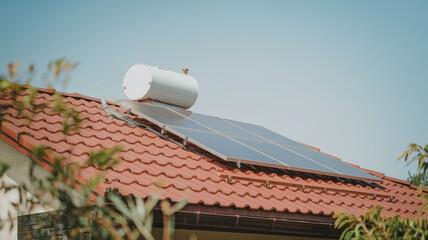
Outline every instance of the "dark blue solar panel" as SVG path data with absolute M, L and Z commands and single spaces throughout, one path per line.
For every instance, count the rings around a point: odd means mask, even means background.
M 276 166 L 280 165 L 283 169 L 286 165 L 281 162 L 271 158 L 265 154 L 261 153 L 246 146 L 239 142 L 232 139 L 215 133 L 203 131 L 198 131 L 176 127 L 173 127 L 173 129 L 189 138 L 188 141 L 198 145 L 199 146 L 204 146 L 205 149 L 214 154 L 223 155 L 226 160 L 235 161 L 240 161 L 248 163 L 258 163 L 255 165 L 270 166 Z
M 195 113 L 189 113 L 188 111 L 175 109 L 170 109 L 180 115 L 189 117 L 191 119 L 199 123 L 205 127 L 215 132 L 219 132 L 220 133 L 225 134 L 236 139 L 251 139 L 257 141 L 265 141 L 264 139 L 253 134 L 243 129 L 238 128 L 221 118 Z
M 324 153 L 307 149 L 297 148 L 299 149 L 291 149 L 289 150 L 297 153 L 303 156 L 305 156 L 319 163 L 321 163 L 325 166 L 334 169 L 344 175 L 352 176 L 360 178 L 367 178 L 378 179 L 371 175 L 359 169 L 354 167 L 348 163 L 342 161 L 338 159 L 336 159 Z
M 322 165 L 311 159 L 297 153 L 288 150 L 279 145 L 271 144 L 272 143 L 262 142 L 243 139 L 238 140 L 248 146 L 258 149 L 269 156 L 282 162 L 289 166 L 291 168 L 303 170 L 307 170 L 311 172 L 328 172 L 332 174 L 342 174 L 333 168 Z
M 348 164 L 318 151 L 316 151 L 306 145 L 299 143 L 265 128 L 257 125 L 219 118 L 191 112 L 182 109 L 161 104 L 154 104 L 140 103 L 133 101 L 118 101 L 119 105 L 132 110 L 132 112 L 150 121 L 180 137 L 189 139 L 188 141 L 211 153 L 216 155 L 228 161 L 238 161 L 258 165 L 298 170 L 307 172 L 338 176 L 362 179 L 378 180 L 377 178 L 367 173 Z
M 236 127 L 244 130 L 251 133 L 256 136 L 263 139 L 268 142 L 272 142 L 283 145 L 284 146 L 295 148 L 307 148 L 312 149 L 308 146 L 300 143 L 274 132 L 261 126 L 260 126 L 253 124 L 235 121 L 233 120 L 224 120 L 227 122 Z

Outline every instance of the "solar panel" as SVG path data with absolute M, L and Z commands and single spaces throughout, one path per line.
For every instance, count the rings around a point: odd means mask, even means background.
M 279 165 L 283 167 L 287 166 L 281 162 L 273 159 L 265 154 L 260 152 L 255 149 L 252 149 L 244 145 L 239 142 L 221 135 L 215 133 L 204 131 L 198 131 L 187 129 L 180 128 L 176 127 L 175 130 L 182 134 L 189 137 L 188 141 L 189 141 L 199 146 L 205 146 L 204 148 L 208 151 L 226 160 L 233 161 L 238 161 L 246 163 L 252 163 L 257 165 L 274 167 Z
M 183 109 L 167 105 L 159 104 L 142 103 L 133 101 L 123 100 L 116 102 L 121 106 L 131 110 L 135 114 L 155 124 L 165 130 L 227 161 L 279 168 L 355 179 L 378 181 L 379 179 L 349 164 L 318 151 L 306 145 L 297 142 L 260 126 L 191 112 Z
M 225 121 L 232 125 L 236 127 L 244 130 L 250 133 L 254 136 L 258 136 L 258 137 L 263 139 L 268 142 L 272 142 L 283 145 L 284 146 L 294 148 L 307 148 L 313 150 L 313 148 L 307 145 L 297 142 L 270 130 L 258 125 L 230 120 L 225 120 L 227 119 L 223 120 Z

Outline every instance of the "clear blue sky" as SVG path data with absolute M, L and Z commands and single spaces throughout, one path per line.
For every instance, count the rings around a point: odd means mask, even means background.
M 428 1 L 318 1 L 73 1 L 1 1 L 0 6 L 0 56 L 1 72 L 5 72 L 9 60 L 19 60 L 24 64 L 32 62 L 41 68 L 50 60 L 63 56 L 78 61 L 79 65 L 67 90 L 97 97 L 120 98 L 124 96 L 121 89 L 121 79 L 129 66 L 141 62 L 179 71 L 184 66 L 190 67 L 190 73 L 199 80 L 200 95 L 193 111 L 260 124 L 294 139 L 319 147 L 323 150 L 356 164 L 402 178 L 407 176 L 406 164 L 396 161 L 397 156 L 411 142 L 428 144 L 428 113 L 427 109 L 428 73 Z

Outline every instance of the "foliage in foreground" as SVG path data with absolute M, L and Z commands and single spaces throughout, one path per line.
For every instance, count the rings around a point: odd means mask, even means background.
M 410 239 L 427 239 L 428 235 L 428 220 L 420 218 L 415 220 L 409 219 L 404 219 L 397 216 L 393 217 L 382 217 L 381 215 L 382 207 L 374 207 L 364 215 L 359 217 L 348 214 L 339 214 L 335 215 L 336 218 L 335 227 L 343 230 L 342 231 L 341 239 L 350 239 L 361 240 L 366 239 L 375 240 L 389 239 L 393 240 Z
M 97 189 L 104 180 L 102 172 L 85 180 L 80 178 L 82 170 L 90 165 L 100 170 L 113 167 L 121 160 L 118 156 L 121 151 L 120 147 L 104 148 L 88 153 L 86 160 L 78 163 L 66 157 L 55 155 L 54 151 L 43 145 L 40 145 L 31 150 L 31 161 L 26 174 L 31 183 L 8 184 L 4 182 L 0 184 L 0 192 L 7 194 L 13 192 L 19 196 L 11 201 L 9 207 L 1 206 L 9 211 L 6 219 L 0 219 L 0 229 L 7 227 L 12 231 L 16 222 L 16 215 L 31 213 L 38 206 L 50 206 L 54 205 L 61 210 L 65 221 L 74 227 L 67 234 L 68 239 L 78 239 L 82 233 L 91 233 L 93 239 L 154 239 L 152 233 L 154 208 L 158 205 L 163 215 L 164 224 L 163 239 L 168 240 L 173 238 L 174 232 L 174 213 L 182 209 L 187 202 L 183 201 L 173 204 L 154 195 L 144 199 L 133 196 L 123 196 L 115 191 L 110 191 L 96 195 Z M 0 75 L 0 97 L 10 100 L 4 105 L 0 105 L 0 122 L 7 121 L 4 117 L 4 110 L 10 107 L 17 109 L 14 118 L 25 119 L 28 125 L 42 111 L 52 115 L 60 115 L 62 119 L 62 133 L 64 139 L 79 131 L 83 120 L 78 112 L 68 106 L 63 97 L 57 93 L 53 93 L 53 101 L 49 105 L 36 103 L 38 90 L 29 84 L 35 76 L 35 65 L 30 65 L 25 74 L 19 74 L 19 63 L 9 63 L 7 75 Z M 60 81 L 66 87 L 71 71 L 78 65 L 65 59 L 58 59 L 49 63 L 47 72 L 42 76 L 49 88 Z M 37 165 L 50 158 L 51 168 L 50 174 L 40 174 L 37 170 Z M 11 168 L 0 159 L 0 177 Z M 31 195 L 27 193 L 26 189 L 30 189 Z
M 411 184 L 418 186 L 427 187 L 428 185 L 428 172 L 423 172 L 421 173 L 417 173 L 413 174 L 409 173 L 409 175 L 407 179 Z
M 412 183 L 420 186 L 419 192 L 425 203 L 420 210 L 419 216 L 413 219 L 402 218 L 398 216 L 392 217 L 386 217 L 382 216 L 382 207 L 375 207 L 362 216 L 354 216 L 349 214 L 339 213 L 334 216 L 336 218 L 335 227 L 342 230 L 341 240 L 353 240 L 366 239 L 375 240 L 390 239 L 397 240 L 401 239 L 410 240 L 428 239 L 428 216 L 427 211 L 428 195 L 422 191 L 422 187 L 426 182 L 426 177 L 428 174 L 428 145 L 422 146 L 415 144 L 410 144 L 407 150 L 403 152 L 399 158 L 409 163 L 417 161 L 417 172 L 412 179 Z

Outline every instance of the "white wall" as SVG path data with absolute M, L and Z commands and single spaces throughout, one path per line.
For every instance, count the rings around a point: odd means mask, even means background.
M 12 186 L 16 186 L 18 185 L 23 186 L 30 191 L 21 190 L 21 195 L 27 198 L 31 198 L 31 193 L 32 185 L 28 175 L 31 160 L 0 139 L 0 162 L 8 164 L 10 168 L 3 177 L 0 178 L 0 186 L 5 186 L 5 184 Z M 0 231 L 0 240 L 17 239 L 17 234 L 16 221 L 18 215 L 22 215 L 55 210 L 55 201 L 50 201 L 54 203 L 49 206 L 35 205 L 31 212 L 28 204 L 23 204 L 18 206 L 18 212 L 15 207 L 10 204 L 13 202 L 19 202 L 19 193 L 18 189 L 14 189 L 8 192 L 4 190 L 0 190 L 0 217 L 3 221 L 8 219 L 8 212 L 11 215 L 15 223 L 15 227 L 9 232 L 10 221 L 6 221 L 4 226 Z M 34 172 L 38 176 L 49 174 L 44 169 L 37 167 Z
M 30 212 L 30 205 L 28 204 L 20 204 L 18 208 L 14 207 L 11 203 L 19 203 L 19 191 L 16 189 L 6 192 L 4 188 L 0 190 L 0 219 L 4 225 L 0 230 L 0 239 L 4 240 L 9 239 L 17 239 L 17 216 L 32 213 L 37 213 L 52 210 L 51 208 L 42 206 L 39 204 L 33 206 Z M 14 180 L 9 177 L 5 175 L 0 180 L 0 186 L 17 186 L 17 184 Z M 31 198 L 31 194 L 24 190 L 22 190 L 21 194 L 24 198 Z M 10 218 L 7 216 L 11 216 L 13 220 L 13 224 L 11 224 Z M 10 229 L 11 225 L 13 225 L 13 229 Z

